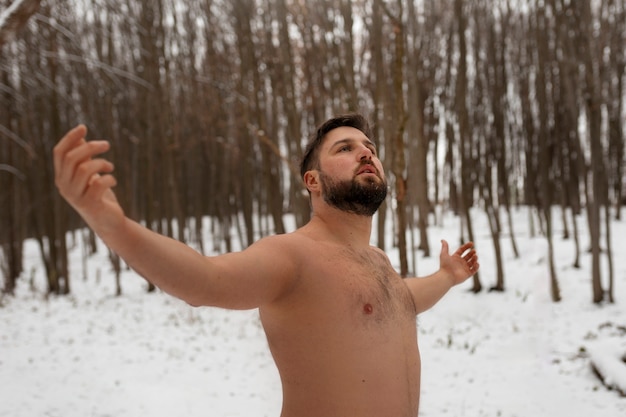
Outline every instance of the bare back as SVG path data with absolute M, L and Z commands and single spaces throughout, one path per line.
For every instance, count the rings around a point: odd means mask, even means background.
M 369 416 L 416 417 L 418 408 L 420 372 L 420 362 L 417 342 L 415 309 L 408 288 L 392 267 L 384 254 L 375 248 L 369 248 L 358 251 L 333 242 L 316 239 L 304 233 L 296 232 L 286 237 L 300 264 L 301 275 L 295 279 L 293 287 L 285 296 L 271 304 L 261 308 L 261 317 L 272 353 L 280 373 L 283 387 L 283 406 L 282 417 L 320 417 Z

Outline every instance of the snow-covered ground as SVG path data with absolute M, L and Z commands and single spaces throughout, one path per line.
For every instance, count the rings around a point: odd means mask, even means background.
M 228 311 L 211 308 L 193 308 L 163 293 L 145 294 L 145 282 L 129 270 L 123 274 L 123 296 L 114 297 L 114 278 L 104 250 L 88 260 L 85 281 L 80 247 L 72 250 L 72 296 L 45 298 L 44 274 L 34 241 L 26 244 L 26 272 L 14 296 L 0 299 L 0 417 L 35 417 L 238 416 L 278 417 L 281 404 L 280 384 L 256 311 Z M 469 294 L 470 282 L 453 289 L 441 302 L 418 319 L 422 367 L 421 416 L 516 417 L 626 417 L 626 398 L 602 385 L 590 366 L 590 353 L 598 357 L 598 366 L 611 373 L 612 383 L 626 385 L 626 365 L 620 358 L 626 351 L 626 261 L 622 240 L 626 233 L 626 222 L 615 223 L 612 230 L 615 268 L 615 304 L 598 306 L 591 303 L 590 254 L 583 254 L 581 270 L 571 268 L 574 242 L 555 239 L 558 271 L 563 301 L 555 304 L 549 298 L 546 242 L 542 237 L 529 238 L 527 211 L 516 212 L 515 230 L 521 257 L 514 260 L 507 236 L 501 241 L 505 255 L 506 292 Z M 477 247 L 480 253 L 482 281 L 486 288 L 495 281 L 492 243 L 482 213 L 475 212 Z M 458 220 L 448 215 L 442 227 L 430 227 L 431 242 L 447 239 L 453 247 L 458 240 Z M 438 267 L 437 257 L 417 260 L 418 274 L 427 274 Z M 579 219 L 580 230 L 586 230 L 583 217 Z M 392 251 L 390 256 L 395 263 L 398 255 Z

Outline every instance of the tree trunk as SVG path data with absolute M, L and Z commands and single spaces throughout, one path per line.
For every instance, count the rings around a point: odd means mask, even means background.
M 580 41 L 579 51 L 584 69 L 584 94 L 589 128 L 588 135 L 591 158 L 591 165 L 592 186 L 589 192 L 590 199 L 587 208 L 589 212 L 589 231 L 592 259 L 592 298 L 594 303 L 601 303 L 604 299 L 604 292 L 601 279 L 601 250 L 600 246 L 601 228 L 601 206 L 608 203 L 605 197 L 606 181 L 604 154 L 602 142 L 601 86 L 599 84 L 599 59 L 593 55 L 597 51 L 594 39 L 594 24 L 589 2 L 578 2 L 573 5 L 575 14 L 579 20 L 579 25 L 584 36 Z
M 552 208 L 554 191 L 551 180 L 553 140 L 549 133 L 548 120 L 550 113 L 546 88 L 552 80 L 548 78 L 551 73 L 551 66 L 548 42 L 550 36 L 544 6 L 538 6 L 536 13 L 535 27 L 537 56 L 537 65 L 535 85 L 535 90 L 537 95 L 538 117 L 538 158 L 539 190 L 540 212 L 545 223 L 545 229 L 548 248 L 548 259 L 550 278 L 551 299 L 555 302 L 561 301 L 560 290 L 555 267 L 553 243 Z
M 393 80 L 395 99 L 395 130 L 392 134 L 393 140 L 393 163 L 392 170 L 395 180 L 396 213 L 397 223 L 397 233 L 400 264 L 400 275 L 404 277 L 408 275 L 408 263 L 406 235 L 407 231 L 407 208 L 406 204 L 407 192 L 405 149 L 404 141 L 405 127 L 407 119 L 404 100 L 404 75 L 405 41 L 404 26 L 402 20 L 403 13 L 401 0 L 397 1 L 397 15 L 393 15 L 388 9 L 387 14 L 393 24 L 394 42 Z
M 461 173 L 459 196 L 458 200 L 460 212 L 465 224 L 469 240 L 474 241 L 474 237 L 472 221 L 470 212 L 473 188 L 471 155 L 472 151 L 471 133 L 469 127 L 469 119 L 466 99 L 468 86 L 467 75 L 467 54 L 466 37 L 465 33 L 466 29 L 466 18 L 464 14 L 462 0 L 455 0 L 455 14 L 457 21 L 457 32 L 459 47 L 459 62 L 456 89 L 456 106 L 459 128 L 460 139 L 461 165 L 460 169 Z M 472 279 L 473 281 L 472 292 L 476 293 L 480 292 L 482 288 L 479 273 L 475 273 Z

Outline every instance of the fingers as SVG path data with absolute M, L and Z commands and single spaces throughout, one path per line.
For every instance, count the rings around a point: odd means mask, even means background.
M 92 159 L 94 155 L 99 154 L 108 150 L 109 146 L 107 142 L 99 141 L 87 142 L 71 150 L 64 155 L 59 156 L 60 161 L 55 176 L 56 183 L 61 192 L 70 192 L 73 194 L 82 194 L 83 190 L 88 186 L 90 181 L 93 176 L 99 173 L 110 173 L 113 169 L 113 164 L 106 160 L 98 158 Z
M 472 255 L 476 255 L 476 251 L 475 251 L 473 242 L 467 242 L 460 247 L 455 251 L 453 255 L 456 255 L 464 259 L 468 259 L 472 257 Z M 441 240 L 442 246 L 441 254 L 449 254 L 449 246 L 447 240 Z
M 85 125 L 79 125 L 67 133 L 54 148 L 55 182 L 61 194 L 66 198 L 74 202 L 86 194 L 101 197 L 107 187 L 116 182 L 112 176 L 100 176 L 101 173 L 109 173 L 114 169 L 113 164 L 106 160 L 93 157 L 106 151 L 111 147 L 107 141 L 86 141 L 84 137 L 87 131 Z
M 62 166 L 62 161 L 66 153 L 71 149 L 76 146 L 80 143 L 84 143 L 84 138 L 87 132 L 87 127 L 81 124 L 68 131 L 64 137 L 58 142 L 53 151 L 55 171 L 58 171 Z
M 473 245 L 474 244 L 470 242 L 465 244 L 462 247 L 457 250 L 457 254 L 463 258 L 470 265 L 477 262 L 478 256 L 476 251 Z
M 479 266 L 478 259 L 476 252 L 473 252 L 473 253 L 465 258 L 465 260 L 470 269 L 471 270 L 475 272 L 476 271 L 477 271 Z
M 478 255 L 474 247 L 473 242 L 467 242 L 464 244 L 455 251 L 454 255 L 462 259 L 467 267 L 470 271 L 473 276 L 478 270 L 480 265 L 478 262 Z
M 101 176 L 100 173 L 108 173 L 113 171 L 113 164 L 103 159 L 92 159 L 81 163 L 76 169 L 73 178 L 70 179 L 71 183 L 70 193 L 75 197 L 80 197 L 89 192 L 93 186 L 96 190 L 94 192 L 97 196 L 102 194 L 97 188 L 99 188 L 100 184 L 106 183 L 110 180 L 102 181 L 106 178 L 112 176 Z
M 474 246 L 473 242 L 467 242 L 460 247 L 459 247 L 455 253 L 459 255 L 459 256 L 463 256 L 466 255 L 472 251 L 474 251 Z
M 478 255 L 473 245 L 473 243 L 469 242 L 461 247 L 459 250 L 464 249 L 461 256 L 464 259 L 472 274 L 475 274 L 478 270 L 480 265 L 478 261 Z
M 115 178 L 111 175 L 100 175 L 96 174 L 91 179 L 88 187 L 85 192 L 85 197 L 95 200 L 101 200 L 104 194 L 112 188 L 116 186 L 117 182 Z

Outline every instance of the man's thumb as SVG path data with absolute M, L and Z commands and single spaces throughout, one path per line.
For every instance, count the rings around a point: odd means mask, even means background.
M 449 248 L 448 243 L 446 240 L 442 239 L 441 242 L 442 245 L 441 254 L 442 255 L 446 254 L 447 256 L 449 253 Z

